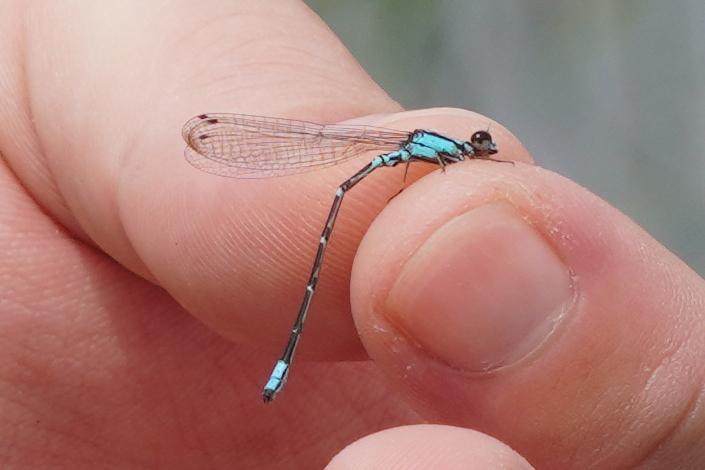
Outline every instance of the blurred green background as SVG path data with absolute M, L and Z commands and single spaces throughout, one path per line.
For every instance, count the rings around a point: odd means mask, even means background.
M 448 105 L 472 109 L 502 122 L 524 142 L 540 165 L 567 176 L 590 189 L 630 216 L 701 274 L 705 273 L 705 8 L 704 0 L 661 1 L 649 0 L 566 2 L 543 0 L 402 0 L 366 0 L 344 1 L 307 0 L 308 4 L 327 22 L 376 81 L 407 109 Z

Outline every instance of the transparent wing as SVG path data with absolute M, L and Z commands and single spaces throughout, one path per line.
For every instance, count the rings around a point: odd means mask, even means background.
M 187 145 L 185 155 L 190 164 L 201 170 L 223 176 L 243 178 L 255 178 L 293 174 L 334 165 L 367 151 L 391 151 L 400 147 L 409 138 L 409 132 L 368 126 L 342 125 L 323 125 L 305 121 L 269 117 L 222 113 L 210 113 L 191 118 L 185 125 L 182 132 Z

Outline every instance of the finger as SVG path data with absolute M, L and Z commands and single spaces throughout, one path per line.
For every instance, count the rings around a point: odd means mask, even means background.
M 464 470 L 498 468 L 516 470 L 533 468 L 523 458 L 506 445 L 491 437 L 475 431 L 448 426 L 430 425 L 417 425 L 389 429 L 364 437 L 345 448 L 325 467 L 329 470 L 370 470 L 381 469 L 388 470 L 417 468 L 458 469 Z
M 296 291 L 304 282 L 312 236 L 322 208 L 317 197 L 331 192 L 337 175 L 314 175 L 281 182 L 237 182 L 199 173 L 184 162 L 180 128 L 191 115 L 214 110 L 298 117 L 329 122 L 361 114 L 399 110 L 398 106 L 374 84 L 329 30 L 301 1 L 255 2 L 242 1 L 172 2 L 168 7 L 140 2 L 19 4 L 3 23 L 16 32 L 16 42 L 2 47 L 7 79 L 0 83 L 2 97 L 10 104 L 0 108 L 0 147 L 11 168 L 46 211 L 83 240 L 97 246 L 131 270 L 163 286 L 186 307 L 228 337 L 261 336 L 271 318 L 281 311 L 289 321 Z M 349 333 L 347 344 L 357 341 Z M 344 323 L 352 332 L 350 319 Z
M 428 419 L 470 426 L 501 438 L 541 468 L 599 466 L 605 468 L 632 467 L 639 463 L 680 465 L 703 457 L 697 447 L 704 423 L 701 405 L 704 353 L 702 312 L 705 296 L 702 279 L 622 214 L 568 180 L 533 166 L 473 162 L 449 168 L 445 174 L 431 174 L 399 197 L 376 219 L 358 251 L 352 279 L 352 306 L 365 346 L 380 367 L 395 379 L 398 392 L 412 397 Z
M 51 9 L 29 4 L 22 6 L 33 27 L 23 32 L 24 57 L 14 68 L 10 88 L 3 92 L 15 103 L 1 112 L 0 142 L 11 168 L 48 212 L 81 239 L 97 246 L 134 272 L 162 286 L 193 314 L 226 337 L 278 349 L 297 309 L 334 188 L 359 168 L 370 155 L 328 170 L 272 180 L 237 181 L 201 173 L 184 163 L 180 127 L 191 116 L 210 111 L 229 111 L 294 117 L 329 122 L 363 114 L 399 111 L 399 107 L 369 78 L 324 24 L 299 1 L 268 3 L 212 1 L 205 5 L 189 2 L 171 3 L 167 12 L 156 4 L 130 3 L 52 3 Z M 349 314 L 348 280 L 354 251 L 369 222 L 399 188 L 400 176 L 362 185 L 344 206 L 326 260 L 326 265 L 307 329 L 308 344 L 323 355 L 351 356 L 363 354 Z M 397 125 L 433 126 L 436 120 L 409 119 Z M 361 122 L 396 125 L 395 121 L 376 117 Z M 501 129 L 484 119 L 474 119 L 478 126 Z M 68 18 L 67 22 L 54 22 L 55 17 Z M 476 130 L 463 126 L 464 133 Z

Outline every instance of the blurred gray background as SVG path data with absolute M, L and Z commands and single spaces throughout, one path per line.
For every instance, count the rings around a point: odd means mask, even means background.
M 705 274 L 705 2 L 701 0 L 639 0 L 572 2 L 541 0 L 357 0 L 351 1 L 307 0 L 308 4 L 328 23 L 376 81 L 406 108 L 449 106 L 469 108 L 501 121 L 525 143 L 539 164 L 567 176 L 590 189 L 630 216 L 701 274 Z

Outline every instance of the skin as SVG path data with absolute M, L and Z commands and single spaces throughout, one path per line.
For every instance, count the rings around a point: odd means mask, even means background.
M 539 168 L 514 136 L 489 118 L 461 110 L 439 109 L 405 112 L 372 81 L 319 18 L 298 1 L 124 2 L 31 2 L 0 0 L 0 281 L 0 461 L 2 467 L 139 468 L 331 468 L 411 468 L 410 452 L 418 468 L 494 468 L 588 468 L 701 468 L 705 463 L 702 402 L 705 282 L 620 212 L 569 180 Z M 401 169 L 381 170 L 354 189 L 344 202 L 290 383 L 278 400 L 265 408 L 258 395 L 296 312 L 333 188 L 372 157 L 368 156 L 325 170 L 285 178 L 247 181 L 220 178 L 194 170 L 183 160 L 180 127 L 190 116 L 213 110 L 336 122 L 357 117 L 359 122 L 403 129 L 431 128 L 459 138 L 489 126 L 505 158 L 519 163 L 465 162 L 425 176 L 387 204 L 400 187 Z M 570 294 L 549 337 L 488 372 L 477 368 L 485 356 L 518 342 L 510 334 L 502 345 L 492 342 L 522 320 L 516 306 L 547 304 Z M 444 264 L 425 261 L 416 253 L 464 248 Z M 452 221 L 458 243 L 433 246 Z M 440 290 L 437 311 L 421 316 L 414 310 L 429 303 Z M 434 169 L 415 164 L 407 184 Z M 479 335 L 469 342 L 457 325 L 478 327 Z M 552 263 L 529 263 L 533 251 Z M 535 250 L 514 250 L 530 238 Z M 425 421 L 448 426 L 407 426 Z

